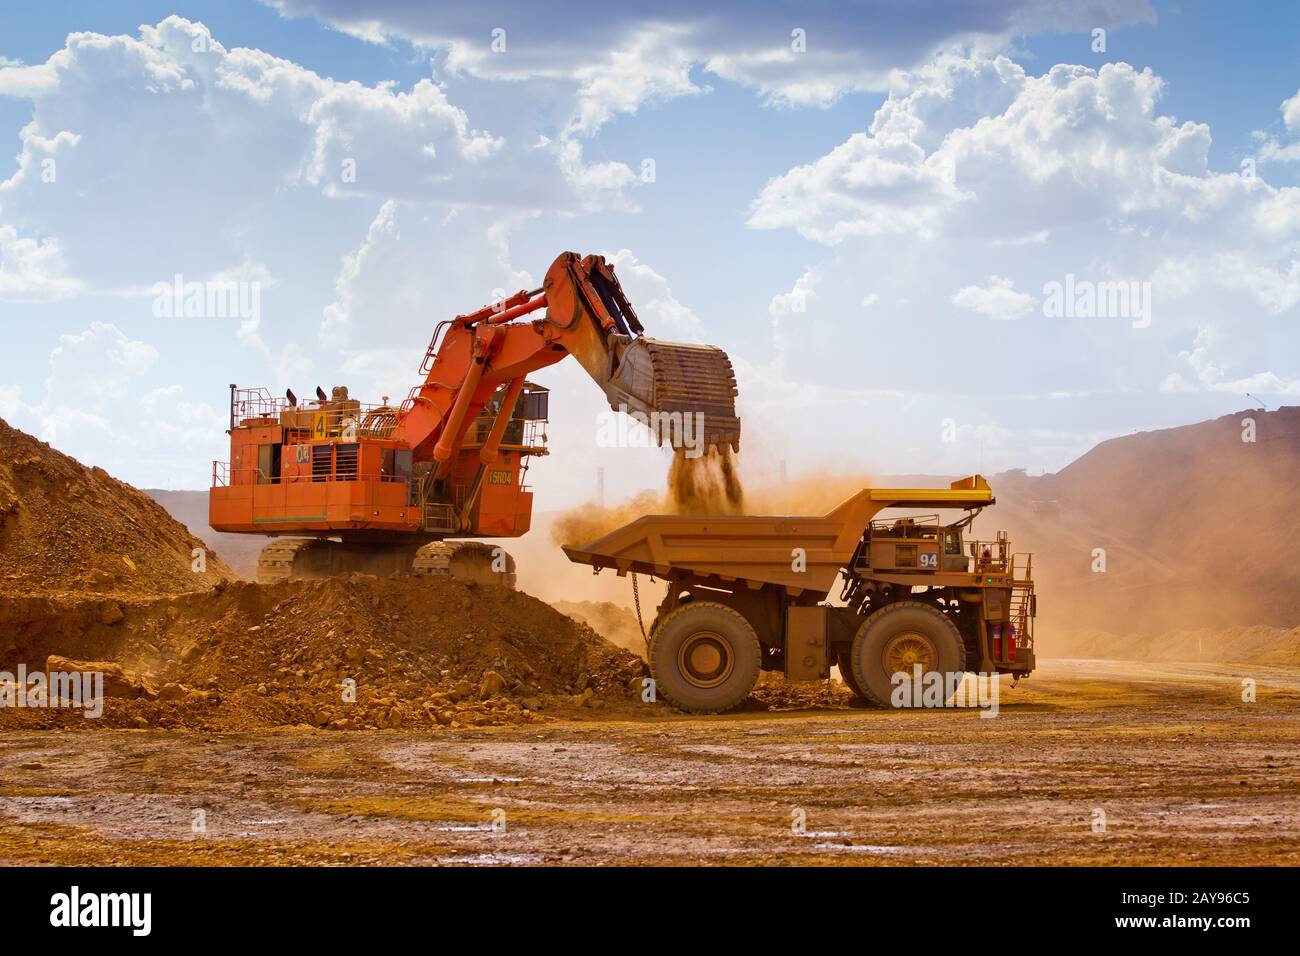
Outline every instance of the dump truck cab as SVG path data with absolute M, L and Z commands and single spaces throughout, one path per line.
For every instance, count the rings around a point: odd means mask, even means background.
M 1014 553 L 1005 531 L 988 541 L 970 538 L 971 522 L 995 500 L 986 480 L 977 474 L 952 483 L 948 489 L 864 489 L 824 516 L 645 516 L 582 548 L 564 548 L 571 560 L 625 574 L 648 574 L 669 584 L 649 636 L 650 669 L 661 694 L 683 709 L 703 713 L 729 709 L 743 701 L 762 670 L 777 670 L 794 680 L 826 679 L 835 665 L 854 694 L 871 703 L 891 707 L 898 674 L 939 673 L 947 682 L 968 672 L 1024 677 L 1034 668 L 1032 555 Z M 896 517 L 876 517 L 886 510 L 910 512 Z

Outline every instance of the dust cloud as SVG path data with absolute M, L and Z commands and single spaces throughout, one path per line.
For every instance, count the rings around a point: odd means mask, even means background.
M 668 501 L 674 514 L 739 514 L 744 512 L 744 493 L 735 458 L 728 447 L 710 449 L 702 455 L 688 456 L 681 448 L 675 451 L 668 477 Z

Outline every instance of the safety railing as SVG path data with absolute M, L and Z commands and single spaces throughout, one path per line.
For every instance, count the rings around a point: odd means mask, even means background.
M 386 483 L 407 483 L 411 480 L 407 477 L 382 473 L 347 471 L 341 474 L 334 471 L 326 472 L 318 477 L 309 472 L 290 476 L 268 474 L 257 468 L 232 469 L 227 462 L 213 461 L 212 487 L 225 487 L 234 484 L 309 484 L 324 481 L 336 482 L 376 481 Z M 252 481 L 240 482 L 240 477 L 247 478 L 251 477 Z
M 304 432 L 313 440 L 335 438 L 347 441 L 363 438 L 390 438 L 399 419 L 398 409 L 386 404 L 372 404 L 346 399 L 307 403 L 282 408 L 277 417 L 279 424 L 286 429 Z
M 288 407 L 287 398 L 272 396 L 266 388 L 231 388 L 231 419 L 232 425 L 251 419 L 278 419 L 281 410 Z
M 967 543 L 970 554 L 974 560 L 975 573 L 991 572 L 998 573 L 1006 573 L 1010 570 L 1011 562 L 1013 557 L 1006 532 L 999 531 L 995 540 L 969 540 Z
M 272 396 L 266 388 L 231 388 L 231 428 L 247 422 L 272 421 L 284 428 L 308 432 L 314 439 L 337 438 L 350 439 L 358 437 L 385 438 L 391 436 L 399 417 L 399 410 L 386 403 L 365 403 L 349 398 L 314 400 L 294 404 L 285 397 Z
M 900 536 L 917 537 L 934 537 L 942 527 L 940 517 L 937 513 L 901 518 L 893 518 L 875 519 L 870 522 L 870 529 L 873 537 L 896 537 Z

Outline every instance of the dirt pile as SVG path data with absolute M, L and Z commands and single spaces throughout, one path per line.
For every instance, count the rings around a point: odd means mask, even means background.
M 551 601 L 552 607 L 564 614 L 587 625 L 615 645 L 641 657 L 645 657 L 646 643 L 634 612 L 621 605 L 606 601 L 584 601 Z M 645 621 L 645 627 L 649 628 L 651 621 Z
M 90 468 L 0 420 L 0 592 L 5 596 L 69 591 L 129 595 L 185 592 L 205 589 L 233 575 L 228 567 L 151 498 L 96 467 Z M 204 549 L 202 572 L 192 571 L 195 548 Z
M 261 585 L 236 581 L 209 592 L 122 602 L 119 620 L 103 613 L 106 601 L 65 596 L 20 599 L 0 605 L 0 666 L 12 673 L 24 662 L 29 672 L 44 669 L 48 655 L 116 663 L 150 691 L 127 697 L 107 697 L 102 718 L 92 720 L 73 709 L 0 708 L 0 726 L 93 729 L 104 727 L 157 727 L 231 731 L 297 725 L 332 729 L 461 727 L 541 720 L 543 712 L 597 709 L 634 699 L 631 684 L 643 671 L 642 661 L 602 640 L 594 631 L 521 592 L 406 575 L 382 578 L 356 574 L 350 578 Z
M 762 672 L 754 689 L 740 709 L 748 711 L 786 711 L 816 709 L 841 709 L 866 706 L 860 702 L 856 702 L 852 693 L 842 681 L 834 679 L 817 681 L 789 681 L 780 672 Z

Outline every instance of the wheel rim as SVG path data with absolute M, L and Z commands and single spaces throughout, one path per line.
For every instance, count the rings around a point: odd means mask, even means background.
M 735 656 L 728 640 L 713 631 L 701 631 L 692 635 L 683 642 L 678 652 L 678 667 L 683 677 L 694 686 L 705 689 L 718 686 L 727 680 L 735 667 Z
M 887 641 L 882 653 L 882 660 L 886 674 L 891 676 L 896 673 L 902 672 L 910 675 L 919 663 L 923 674 L 937 670 L 938 651 L 932 640 L 925 635 L 911 630 L 897 634 Z

